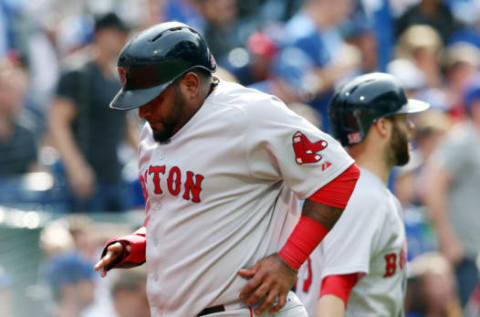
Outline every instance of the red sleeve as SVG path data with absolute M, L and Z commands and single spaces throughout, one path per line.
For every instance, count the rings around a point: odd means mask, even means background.
M 114 264 L 110 267 L 118 267 L 126 264 L 130 266 L 143 264 L 146 260 L 146 227 L 142 227 L 132 234 L 120 237 L 115 238 L 107 242 L 104 249 L 102 253 L 102 257 L 106 254 L 108 246 L 116 242 L 119 242 L 123 244 L 124 248 L 128 245 L 132 246 L 130 252 L 124 255 L 120 262 Z
M 319 297 L 326 295 L 333 295 L 339 297 L 344 303 L 346 308 L 348 301 L 348 299 L 353 288 L 358 280 L 358 273 L 350 273 L 352 274 L 340 275 L 333 275 L 325 277 L 322 282 L 321 289 Z
M 333 180 L 321 188 L 311 196 L 310 195 L 309 199 L 315 202 L 341 209 L 345 209 L 346 206 L 354 189 L 360 174 L 360 170 L 354 162 L 350 167 L 337 177 Z

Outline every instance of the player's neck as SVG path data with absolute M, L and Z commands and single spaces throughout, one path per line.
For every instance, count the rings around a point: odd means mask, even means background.
M 371 173 L 378 177 L 385 185 L 387 185 L 391 169 L 384 156 L 383 151 L 379 151 L 378 145 L 375 149 L 368 148 L 372 146 L 370 145 L 361 143 L 352 147 L 348 150 L 349 154 L 355 159 L 356 163 L 359 167 L 369 171 Z

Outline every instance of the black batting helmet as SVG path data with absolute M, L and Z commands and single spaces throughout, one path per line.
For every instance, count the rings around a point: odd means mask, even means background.
M 405 92 L 396 78 L 391 75 L 384 73 L 372 73 L 359 76 L 336 90 L 329 104 L 329 115 L 334 137 L 341 141 L 343 146 L 353 145 L 362 142 L 367 134 L 370 127 L 377 119 L 396 114 L 411 113 L 423 111 L 429 108 L 429 104 L 425 102 L 413 99 L 407 99 Z
M 187 72 L 195 68 L 200 68 L 213 73 L 216 68 L 215 60 L 202 36 L 195 30 L 189 26 L 178 22 L 167 22 L 156 25 L 145 30 L 129 41 L 121 52 L 118 61 L 118 70 L 122 83 L 122 87 L 110 104 L 110 108 L 121 110 L 127 110 L 137 108 L 151 101 L 164 91 L 175 80 Z

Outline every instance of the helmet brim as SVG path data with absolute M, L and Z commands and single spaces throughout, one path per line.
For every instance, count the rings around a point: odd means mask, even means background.
M 395 114 L 415 113 L 424 111 L 430 108 L 430 104 L 426 102 L 415 99 L 408 99 L 408 102 L 395 112 Z
M 109 106 L 111 109 L 120 110 L 129 110 L 133 109 L 138 108 L 148 103 L 154 99 L 164 91 L 168 86 L 170 82 L 164 84 L 149 88 L 144 89 L 126 90 L 122 87 L 112 100 Z

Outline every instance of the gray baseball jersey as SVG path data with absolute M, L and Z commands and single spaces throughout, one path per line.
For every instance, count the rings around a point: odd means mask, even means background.
M 345 210 L 335 226 L 300 269 L 297 293 L 305 305 L 310 316 L 315 316 L 315 310 L 319 297 L 322 280 L 327 276 L 360 273 L 360 278 L 350 294 L 346 311 L 346 316 L 376 316 L 395 317 L 403 315 L 403 301 L 406 282 L 406 240 L 403 222 L 401 205 L 395 196 L 390 192 L 379 178 L 365 169 L 361 169 L 360 177 Z
M 164 145 L 153 140 L 151 127 L 146 123 L 141 135 L 139 168 L 147 195 L 147 247 L 146 252 L 148 276 L 147 290 L 153 316 L 183 317 L 195 315 L 207 306 L 238 304 L 238 296 L 246 281 L 237 275 L 238 269 L 250 267 L 259 260 L 279 250 L 291 232 L 299 217 L 298 198 L 306 199 L 353 164 L 353 160 L 336 141 L 287 108 L 278 98 L 236 84 L 221 81 L 190 120 Z

